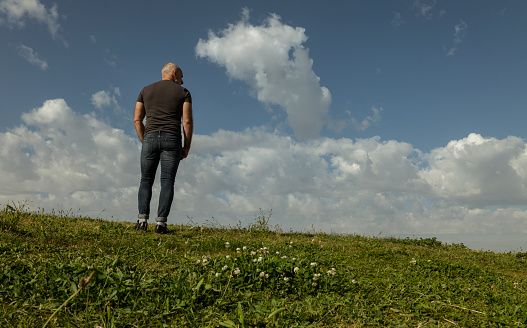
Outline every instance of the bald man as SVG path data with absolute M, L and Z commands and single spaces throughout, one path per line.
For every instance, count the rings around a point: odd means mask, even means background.
M 190 92 L 182 86 L 183 82 L 183 73 L 180 67 L 173 63 L 166 63 L 162 69 L 162 80 L 151 84 L 142 89 L 137 99 L 134 115 L 134 122 L 137 134 L 142 143 L 141 156 L 141 178 L 138 195 L 138 220 L 135 228 L 139 231 L 147 231 L 150 208 L 150 203 L 152 196 L 152 188 L 159 163 L 161 164 L 161 189 L 154 232 L 158 234 L 165 234 L 170 233 L 166 226 L 174 195 L 174 183 L 178 167 L 181 160 L 187 157 L 190 149 L 193 131 L 192 100 Z M 142 123 L 146 115 L 146 125 Z

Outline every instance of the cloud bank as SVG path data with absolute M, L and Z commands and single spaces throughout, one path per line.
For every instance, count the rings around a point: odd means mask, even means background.
M 486 138 L 478 134 L 471 134 L 461 140 L 453 140 L 443 147 L 424 153 L 407 143 L 376 138 L 350 140 L 322 138 L 301 142 L 255 126 L 242 132 L 218 131 L 212 135 L 196 135 L 190 157 L 182 161 L 176 182 L 175 199 L 170 221 L 184 223 L 191 217 L 197 222 L 204 222 L 213 217 L 223 225 L 252 222 L 259 209 L 273 210 L 272 224 L 279 223 L 285 230 L 306 231 L 314 227 L 318 230 L 365 234 L 459 233 L 468 234 L 527 233 L 527 153 L 525 140 L 512 136 L 504 139 Z M 0 134 L 0 183 L 3 187 L 0 203 L 29 199 L 31 209 L 80 210 L 80 214 L 131 221 L 136 219 L 137 190 L 139 182 L 139 142 L 119 129 L 114 128 L 92 114 L 79 116 L 63 99 L 53 99 L 22 115 L 23 124 Z
M 263 25 L 257 26 L 249 24 L 249 14 L 246 8 L 241 19 L 237 24 L 232 24 L 217 34 L 210 32 L 207 40 L 200 39 L 195 50 L 197 55 L 226 68 L 227 74 L 230 78 L 243 81 L 250 85 L 256 94 L 258 100 L 269 105 L 278 105 L 286 111 L 288 123 L 297 138 L 301 140 L 311 139 L 317 137 L 319 132 L 329 119 L 328 110 L 332 99 L 328 89 L 320 85 L 320 79 L 312 69 L 313 61 L 309 56 L 308 49 L 302 45 L 308 40 L 304 29 L 299 27 L 294 28 L 282 23 L 279 16 L 273 14 L 267 18 Z

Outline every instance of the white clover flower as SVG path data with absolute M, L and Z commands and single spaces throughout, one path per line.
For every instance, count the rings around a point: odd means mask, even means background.
M 277 250 L 276 255 L 279 255 L 281 253 L 278 251 Z
M 260 256 L 258 259 L 258 262 L 262 262 L 263 260 L 262 256 L 261 258 Z
M 280 258 L 282 259 L 287 259 L 287 255 L 286 257 L 285 255 Z
M 234 272 L 232 272 L 236 275 L 239 275 L 241 272 L 239 268 L 235 268 Z
M 267 250 L 267 247 L 263 247 L 263 250 Z
M 293 241 L 290 241 L 290 244 L 293 244 Z
M 295 261 L 297 259 L 293 257 L 292 260 L 293 261 Z
M 318 279 L 320 276 L 320 274 L 314 274 L 313 279 L 314 281 L 318 280 Z
M 286 282 L 290 279 L 287 277 L 282 278 L 285 280 L 283 281 L 287 281 Z
M 231 275 L 226 276 L 229 278 L 227 279 L 232 279 L 234 277 Z
M 254 257 L 253 262 L 256 263 L 257 261 L 256 257 L 255 259 Z
M 226 255 L 226 258 L 229 259 L 230 257 L 230 255 Z
M 316 281 L 315 283 L 314 281 L 312 284 L 313 287 L 316 287 L 317 285 Z
M 247 248 L 246 246 L 243 246 L 243 249 L 244 251 L 248 249 Z
M 236 248 L 236 251 L 239 252 L 242 250 L 240 248 Z
M 224 271 L 228 269 L 228 265 L 226 265 L 222 267 L 222 271 Z
M 251 253 L 249 253 L 253 256 L 257 254 L 256 253 L 255 251 L 251 251 Z
M 262 271 L 263 272 L 260 272 L 259 276 L 263 278 L 265 275 L 266 274 Z
M 226 248 L 229 248 L 230 247 L 230 243 L 228 242 L 226 242 L 225 245 Z
M 222 273 L 219 272 L 215 273 L 216 278 L 217 277 L 220 277 L 222 275 L 220 274 Z
M 294 270 L 295 273 L 298 273 L 300 271 L 299 267 L 295 267 Z
M 269 276 L 268 274 L 265 274 L 265 275 L 266 280 Z
M 196 264 L 200 264 L 201 262 L 202 261 L 198 259 L 196 262 Z
M 313 267 L 317 267 L 317 263 L 316 262 L 312 262 L 310 265 Z
M 415 258 L 412 258 L 411 262 L 410 260 L 410 264 L 411 264 L 415 265 L 416 263 L 416 262 Z
M 207 259 L 203 259 L 202 264 L 204 266 L 206 266 L 208 264 L 208 260 Z
M 207 259 L 207 256 L 206 255 L 202 255 L 202 259 Z
M 353 284 L 356 284 L 357 282 L 354 278 L 352 281 Z
M 256 272 L 260 272 L 261 270 L 262 269 L 258 268 L 257 267 Z

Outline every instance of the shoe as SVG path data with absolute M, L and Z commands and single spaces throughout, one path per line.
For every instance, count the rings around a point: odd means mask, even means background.
M 146 232 L 148 229 L 148 223 L 146 222 L 139 222 L 139 220 L 138 220 L 135 226 L 135 228 L 136 230 L 141 232 L 142 231 Z
M 156 226 L 154 232 L 156 234 L 168 234 L 172 232 L 165 226 L 161 226 L 163 225 L 156 224 Z

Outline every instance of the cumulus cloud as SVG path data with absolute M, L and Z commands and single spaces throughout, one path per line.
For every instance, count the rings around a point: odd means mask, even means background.
M 18 44 L 17 48 L 18 52 L 19 55 L 30 63 L 37 66 L 42 70 L 45 71 L 48 67 L 48 65 L 46 61 L 40 58 L 37 52 L 36 52 L 31 48 L 22 44 Z
M 324 138 L 303 142 L 260 128 L 251 128 L 241 132 L 219 131 L 211 135 L 195 135 L 191 156 L 182 162 L 176 180 L 175 199 L 170 222 L 188 222 L 187 216 L 203 223 L 212 216 L 225 225 L 251 222 L 261 209 L 273 211 L 273 220 L 284 228 L 298 231 L 309 230 L 313 226 L 318 230 L 366 234 L 458 233 L 484 234 L 489 233 L 527 233 L 527 212 L 521 208 L 527 204 L 527 153 L 525 141 L 516 137 L 498 139 L 472 134 L 461 140 L 453 140 L 445 146 L 423 153 L 408 143 L 374 138 L 353 140 Z M 0 203 L 30 199 L 30 208 L 80 209 L 82 214 L 131 221 L 137 217 L 136 204 L 139 177 L 139 141 L 103 122 L 93 114 L 79 115 L 61 99 L 47 100 L 42 106 L 22 115 L 23 124 L 0 134 L 0 183 L 2 187 Z M 154 193 L 160 192 L 158 182 Z
M 61 33 L 61 27 L 59 23 L 59 15 L 55 4 L 48 9 L 38 0 L 0 0 L 0 23 L 4 23 L 11 27 L 21 28 L 25 26 L 27 20 L 33 20 L 46 25 L 53 39 L 62 39 Z
M 313 71 L 313 61 L 309 56 L 308 49 L 302 45 L 308 40 L 304 29 L 300 27 L 295 28 L 282 23 L 279 16 L 273 14 L 268 17 L 263 25 L 257 26 L 249 24 L 249 14 L 246 8 L 243 13 L 243 17 L 237 24 L 232 24 L 217 34 L 210 32 L 207 40 L 200 39 L 195 49 L 198 56 L 225 67 L 229 77 L 246 82 L 253 88 L 258 100 L 269 105 L 273 104 L 281 106 L 287 112 L 287 121 L 298 139 L 304 140 L 317 137 L 319 132 L 328 120 L 328 109 L 331 102 L 331 96 L 328 89 L 320 85 L 320 79 Z

